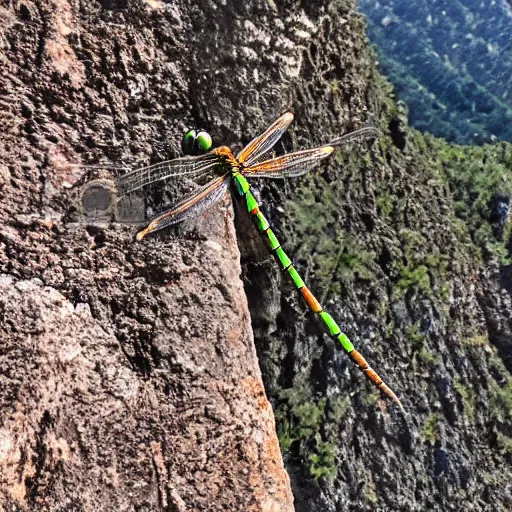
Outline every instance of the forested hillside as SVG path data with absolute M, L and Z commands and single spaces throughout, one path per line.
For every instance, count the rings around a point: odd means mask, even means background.
M 509 0 L 486 2 L 474 0 L 455 0 L 451 2 L 416 0 L 359 0 L 360 9 L 368 18 L 368 36 L 377 49 L 381 69 L 394 85 L 398 97 L 408 104 L 411 125 L 419 129 L 461 144 L 475 144 L 495 140 L 512 140 L 512 97 L 511 92 L 512 60 L 512 10 Z

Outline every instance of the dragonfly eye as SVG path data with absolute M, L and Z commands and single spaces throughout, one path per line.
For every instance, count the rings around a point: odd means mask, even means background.
M 184 136 L 182 140 L 182 150 L 185 155 L 199 155 L 207 152 L 211 148 L 212 144 L 212 138 L 206 131 L 202 130 L 198 130 L 192 129 L 187 132 Z
M 201 152 L 205 152 L 209 151 L 212 145 L 212 139 L 210 135 L 205 131 L 204 130 L 200 130 L 197 134 L 196 138 L 197 144 L 198 148 L 199 147 Z

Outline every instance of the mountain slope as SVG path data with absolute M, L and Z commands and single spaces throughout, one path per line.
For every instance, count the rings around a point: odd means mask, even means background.
M 390 89 L 375 75 L 368 96 L 377 107 L 383 135 L 365 158 L 356 148 L 342 152 L 334 169 L 306 177 L 286 206 L 283 233 L 287 249 L 299 259 L 299 265 L 344 330 L 404 401 L 410 415 L 405 421 L 362 380 L 344 354 L 329 342 L 320 343 L 311 319 L 297 325 L 298 314 L 291 316 L 289 299 L 281 299 L 282 312 L 275 320 L 278 329 L 256 339 L 267 356 L 263 367 L 265 383 L 270 382 L 280 439 L 297 502 L 296 510 L 362 510 L 364 506 L 385 510 L 456 510 L 473 507 L 483 510 L 508 510 L 512 503 L 512 489 L 509 485 L 511 433 L 509 428 L 512 396 L 511 362 L 510 283 L 504 276 L 508 268 L 507 239 L 491 214 L 490 202 L 495 193 L 509 194 L 512 148 L 507 144 L 479 149 L 453 147 L 406 127 L 404 114 L 388 100 Z M 311 480 L 319 482 L 318 489 L 310 484 Z
M 495 139 L 512 141 L 512 93 L 510 79 L 512 71 L 512 10 L 508 2 L 481 2 L 474 0 L 458 0 L 450 3 L 438 2 L 387 0 L 380 2 L 361 0 L 358 7 L 368 17 L 368 34 L 378 53 L 382 71 L 394 85 L 398 97 L 408 104 L 412 126 L 457 143 L 480 143 Z

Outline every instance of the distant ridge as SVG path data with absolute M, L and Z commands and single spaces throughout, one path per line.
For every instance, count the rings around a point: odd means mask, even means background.
M 408 105 L 411 124 L 418 129 L 460 144 L 480 144 L 497 140 L 512 141 L 512 7 L 509 1 L 483 2 L 475 0 L 454 0 L 450 3 L 421 0 L 359 0 L 359 7 L 368 18 L 368 37 L 376 47 L 382 71 L 394 85 L 398 97 Z

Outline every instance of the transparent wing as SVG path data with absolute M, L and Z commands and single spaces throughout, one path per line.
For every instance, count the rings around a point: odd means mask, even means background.
M 216 178 L 203 187 L 174 205 L 168 210 L 160 214 L 150 221 L 145 228 L 139 231 L 136 236 L 136 240 L 140 240 L 149 234 L 160 230 L 172 225 L 197 217 L 221 199 L 228 188 L 231 176 L 230 173 Z
M 190 179 L 198 177 L 206 174 L 220 164 L 221 160 L 218 155 L 210 153 L 196 157 L 186 157 L 162 162 L 149 166 L 133 170 L 115 180 L 119 196 L 127 194 L 159 181 L 185 177 Z
M 258 159 L 272 148 L 277 142 L 293 120 L 293 113 L 287 112 L 280 117 L 262 134 L 255 138 L 240 151 L 236 157 L 237 161 L 242 164 L 249 166 L 255 163 Z
M 329 145 L 335 147 L 339 147 L 348 143 L 354 140 L 375 137 L 379 137 L 379 130 L 372 126 L 367 126 L 349 133 L 339 137 L 329 142 Z
M 248 176 L 272 178 L 297 177 L 306 173 L 310 170 L 322 160 L 330 155 L 335 149 L 331 146 L 322 146 L 320 147 L 300 151 L 288 154 L 259 163 L 243 170 L 243 174 Z

